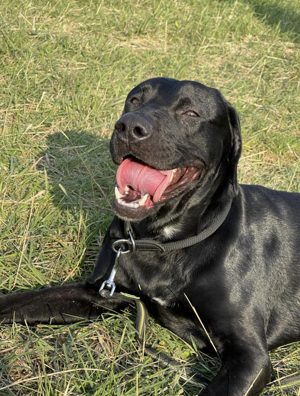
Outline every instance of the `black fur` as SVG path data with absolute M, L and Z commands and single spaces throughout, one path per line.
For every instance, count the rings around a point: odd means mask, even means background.
M 198 176 L 171 198 L 157 203 L 150 208 L 131 209 L 116 203 L 116 216 L 109 228 L 93 274 L 85 283 L 49 288 L 39 291 L 7 295 L 0 298 L 0 321 L 10 324 L 13 319 L 20 322 L 72 323 L 82 317 L 95 318 L 108 308 L 119 309 L 118 304 L 101 298 L 98 291 L 102 281 L 108 277 L 116 256 L 111 247 L 114 240 L 124 237 L 124 219 L 131 220 L 135 238 L 151 238 L 162 242 L 180 240 L 197 234 L 212 223 L 232 199 L 231 210 L 225 221 L 214 234 L 196 245 L 169 253 L 159 252 L 139 252 L 127 254 L 122 257 L 116 278 L 117 290 L 139 295 L 150 311 L 163 325 L 189 342 L 193 339 L 200 349 L 209 343 L 201 325 L 191 306 L 195 308 L 214 344 L 222 361 L 222 368 L 202 395 L 229 396 L 258 395 L 270 379 L 272 370 L 268 350 L 300 339 L 300 194 L 274 191 L 260 186 L 237 184 L 237 165 L 241 151 L 241 140 L 239 120 L 236 112 L 218 91 L 196 82 L 157 78 L 141 83 L 129 93 L 121 119 L 117 122 L 111 141 L 111 154 L 115 163 L 120 164 L 125 156 L 136 158 L 157 169 L 163 170 L 181 167 L 194 167 Z

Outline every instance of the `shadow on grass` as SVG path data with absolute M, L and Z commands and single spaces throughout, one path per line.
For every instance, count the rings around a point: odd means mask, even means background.
M 242 2 L 251 6 L 256 16 L 264 23 L 270 26 L 275 29 L 278 29 L 280 33 L 286 33 L 290 37 L 292 41 L 296 42 L 300 42 L 300 13 L 296 11 L 291 7 L 287 5 L 278 4 L 276 0 L 242 0 Z M 228 0 L 228 3 L 234 3 L 234 0 Z
M 246 0 L 252 7 L 258 18 L 259 18 L 265 23 L 275 28 L 278 28 L 280 32 L 288 34 L 293 41 L 300 42 L 300 14 L 291 8 L 287 6 L 280 5 L 275 1 L 268 1 L 250 0 Z
M 47 137 L 47 149 L 39 154 L 42 158 L 38 165 L 39 170 L 45 173 L 45 181 L 53 204 L 60 209 L 61 217 L 58 222 L 65 235 L 69 227 L 76 229 L 82 229 L 82 222 L 86 230 L 82 233 L 81 244 L 84 244 L 85 254 L 82 261 L 87 271 L 91 270 L 99 253 L 102 239 L 99 234 L 104 235 L 113 217 L 112 207 L 115 179 L 115 167 L 110 157 L 109 146 L 109 140 L 102 138 L 87 131 L 80 131 L 73 130 L 64 132 L 58 132 Z M 86 276 L 91 275 L 87 272 Z
M 115 167 L 111 160 L 109 150 L 109 140 L 102 138 L 87 131 L 66 131 L 49 135 L 47 144 L 48 148 L 41 155 L 42 159 L 39 164 L 39 169 L 46 172 L 46 180 L 50 181 L 48 187 L 54 204 L 62 209 L 77 212 L 79 208 L 88 213 L 91 217 L 95 216 L 99 216 L 99 212 L 103 213 L 102 218 L 109 217 L 109 222 L 112 217 L 111 203 L 115 180 Z

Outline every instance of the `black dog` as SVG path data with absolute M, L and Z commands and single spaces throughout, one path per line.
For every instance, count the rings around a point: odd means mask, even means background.
M 239 120 L 236 112 L 218 91 L 195 82 L 161 78 L 155 78 L 142 83 L 129 93 L 122 116 L 115 126 L 111 141 L 111 152 L 114 162 L 118 165 L 115 207 L 116 216 L 108 230 L 101 253 L 93 274 L 86 282 L 25 293 L 7 295 L 0 298 L 0 320 L 5 324 L 14 320 L 31 322 L 72 323 L 80 317 L 95 318 L 107 308 L 117 309 L 125 304 L 114 299 L 100 297 L 99 288 L 111 273 L 115 260 L 118 267 L 115 279 L 117 290 L 139 295 L 150 311 L 162 324 L 187 341 L 193 341 L 200 348 L 208 343 L 207 332 L 222 361 L 222 368 L 202 395 L 227 396 L 258 395 L 270 379 L 272 370 L 268 350 L 300 339 L 300 194 L 275 191 L 259 186 L 237 184 L 237 166 L 241 151 L 241 140 Z M 113 288 L 113 275 L 103 286 Z

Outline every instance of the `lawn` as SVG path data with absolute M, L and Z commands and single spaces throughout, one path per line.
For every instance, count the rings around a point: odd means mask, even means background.
M 116 166 L 110 160 L 108 142 L 114 123 L 121 114 L 126 93 L 138 83 L 153 76 L 166 76 L 182 79 L 196 80 L 219 89 L 240 113 L 243 137 L 243 154 L 239 168 L 239 182 L 261 184 L 273 188 L 300 192 L 300 21 L 299 0 L 135 0 L 48 0 L 2 0 L 0 6 L 0 219 L 0 289 L 3 293 L 37 289 L 46 285 L 61 284 L 85 279 L 92 270 L 105 232 L 112 218 L 113 190 Z M 177 372 L 158 367 L 156 362 L 145 356 L 134 338 L 134 311 L 127 311 L 122 315 L 111 312 L 98 322 L 85 321 L 68 327 L 40 325 L 34 328 L 19 325 L 1 326 L 0 395 L 127 395 L 180 395 L 193 396 L 198 394 L 201 388 L 185 383 Z M 147 342 L 168 353 L 179 362 L 213 377 L 219 366 L 219 359 L 200 354 L 151 319 Z M 277 375 L 281 377 L 300 371 L 300 343 L 281 348 L 272 353 L 272 361 Z M 263 395 L 297 395 L 297 391 L 286 391 L 275 383 Z

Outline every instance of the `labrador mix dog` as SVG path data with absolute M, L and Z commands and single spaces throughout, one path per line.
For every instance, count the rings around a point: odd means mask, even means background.
M 268 351 L 281 345 L 300 340 L 300 194 L 275 191 L 256 185 L 238 185 L 237 180 L 237 166 L 241 151 L 241 138 L 239 118 L 235 110 L 223 97 L 219 91 L 193 81 L 182 81 L 166 78 L 153 78 L 138 85 L 128 94 L 123 114 L 115 125 L 110 146 L 113 161 L 118 164 L 115 206 L 116 215 L 108 230 L 93 275 L 85 282 L 49 288 L 37 291 L 3 295 L 0 299 L 0 319 L 2 323 L 20 322 L 65 324 L 74 322 L 81 318 L 96 318 L 108 309 L 122 309 L 125 302 L 112 298 L 104 298 L 98 290 L 105 280 L 104 289 L 116 286 L 117 292 L 126 292 L 139 296 L 152 314 L 163 325 L 187 341 L 196 344 L 199 349 L 212 342 L 222 362 L 220 371 L 201 395 L 226 396 L 259 395 L 271 378 L 272 368 Z

